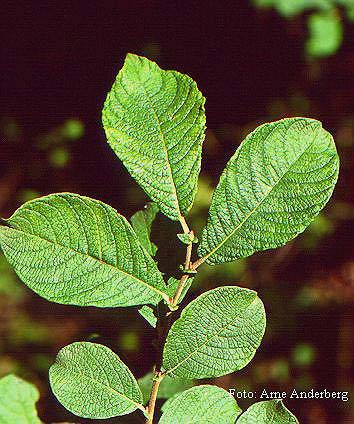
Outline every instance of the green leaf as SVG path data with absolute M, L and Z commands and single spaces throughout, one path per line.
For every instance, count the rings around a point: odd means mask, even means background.
M 138 239 L 127 220 L 108 205 L 92 199 L 69 193 L 61 193 L 47 196 L 25 203 L 6 222 L 7 226 L 0 226 L 0 243 L 5 255 L 22 281 L 42 297 L 58 303 L 85 306 L 89 305 L 103 307 L 128 306 L 150 303 L 158 303 L 162 298 L 169 299 L 164 292 L 165 285 L 154 261 L 141 246 Z
M 223 263 L 252 255 L 254 252 L 281 246 L 304 231 L 328 201 L 333 191 L 338 175 L 339 161 L 332 136 L 323 129 L 319 121 L 303 118 L 290 118 L 258 126 L 241 144 L 223 172 L 214 194 L 207 225 L 203 232 L 201 244 L 198 251 L 199 256 L 204 256 L 209 264 Z
M 156 328 L 157 319 L 154 312 L 152 308 L 147 306 L 143 306 L 143 307 L 139 309 L 139 313 L 145 318 L 152 327 Z M 180 280 L 173 277 L 170 277 L 167 282 L 167 286 L 165 288 L 165 293 L 172 298 L 177 290 Z M 184 287 L 179 298 L 178 303 L 179 305 L 183 301 L 193 281 L 192 276 L 186 280 Z
M 348 19 L 352 22 L 354 21 L 354 4 L 353 4 L 349 6 L 348 4 L 347 9 L 347 15 Z
M 234 424 L 237 417 L 242 411 L 238 406 L 234 398 L 225 390 L 216 386 L 206 385 L 200 385 L 187 390 L 168 400 L 163 407 L 163 414 L 158 424 L 178 424 L 182 423 L 205 424 Z
M 198 243 L 198 239 L 190 234 L 182 233 L 178 233 L 180 234 L 177 234 L 178 239 L 184 244 L 188 245 L 192 242 L 193 243 Z
M 335 0 L 272 0 L 252 0 L 256 7 L 273 7 L 277 9 L 278 13 L 288 19 L 290 19 L 310 9 L 314 9 L 327 10 L 332 8 Z
M 250 406 L 237 420 L 237 424 L 298 424 L 298 421 L 294 415 L 286 408 L 281 400 L 272 400 L 270 401 L 265 401 L 256 403 Z
M 184 233 L 180 233 L 178 234 L 177 235 L 178 239 L 184 244 L 188 245 L 193 241 L 190 236 L 189 234 Z
M 309 37 L 306 43 L 306 51 L 310 56 L 317 57 L 323 57 L 332 55 L 338 50 L 342 43 L 343 37 L 343 27 L 340 16 L 336 11 L 331 11 L 329 12 L 321 12 L 312 14 L 308 19 Z
M 170 297 L 173 297 L 177 289 L 180 282 L 180 280 L 173 278 L 175 277 L 170 277 L 167 282 L 167 286 L 166 291 Z M 180 304 L 185 297 L 193 281 L 193 277 L 189 277 L 186 281 L 178 302 Z
M 50 384 L 54 394 L 62 405 L 71 412 L 80 417 L 102 419 L 128 414 L 138 409 L 144 411 L 142 404 L 142 394 L 136 380 L 130 370 L 113 351 L 103 345 L 87 342 L 77 342 L 69 345 L 60 350 L 57 356 L 56 361 L 51 367 L 49 372 Z
M 153 327 L 156 328 L 157 321 L 157 317 L 155 316 L 154 311 L 151 307 L 145 305 L 141 308 L 139 310 L 140 315 Z
M 204 98 L 191 78 L 175 71 L 164 71 L 155 63 L 145 58 L 128 53 L 123 67 L 119 73 L 114 84 L 106 99 L 103 110 L 103 124 L 109 144 L 134 178 L 157 204 L 163 213 L 173 220 L 178 220 L 190 210 L 196 193 L 197 181 L 200 169 L 202 143 L 204 138 L 205 124 Z
M 333 7 L 333 0 L 290 0 L 292 1 L 286 0 L 275 0 L 275 6 L 279 13 L 283 16 L 287 18 L 291 18 L 297 15 L 310 9 L 314 9 L 315 8 L 320 9 L 327 10 Z
M 139 309 L 139 313 L 145 318 L 152 327 L 156 328 L 157 319 L 154 312 L 152 308 L 147 306 L 143 306 L 143 307 Z M 173 297 L 178 287 L 180 280 L 173 277 L 170 277 L 167 282 L 167 286 L 165 288 L 165 292 L 169 297 Z M 186 280 L 184 287 L 179 298 L 178 303 L 179 305 L 183 301 L 193 281 L 192 276 Z
M 0 379 L 0 424 L 40 424 L 41 422 L 37 415 L 35 404 L 39 399 L 39 393 L 36 387 L 14 375 L 10 374 Z
M 160 384 L 157 396 L 158 399 L 166 399 L 170 398 L 176 394 L 190 388 L 194 385 L 193 381 L 179 378 L 173 378 L 166 376 Z M 148 373 L 143 377 L 138 380 L 138 383 L 143 395 L 145 405 L 148 402 L 152 386 L 153 373 Z
M 159 210 L 158 206 L 155 203 L 151 202 L 145 206 L 144 210 L 136 212 L 130 219 L 132 226 L 135 232 L 138 237 L 141 244 L 147 251 L 151 256 L 155 256 L 157 249 L 156 245 L 150 241 L 151 229 L 152 224 Z
M 185 307 L 180 317 L 172 326 L 168 334 L 163 355 L 163 367 L 170 376 L 189 378 L 207 378 L 221 376 L 240 369 L 250 362 L 261 342 L 265 329 L 265 314 L 263 304 L 254 291 L 232 286 L 224 286 L 209 291 L 201 295 Z
M 155 315 L 154 310 L 148 306 L 144 306 L 139 309 L 139 314 L 145 318 L 146 320 L 152 327 L 156 328 L 157 319 Z M 174 295 L 180 282 L 180 281 L 173 277 L 170 277 L 167 282 L 165 289 L 166 294 L 172 298 Z M 185 297 L 188 292 L 193 281 L 193 277 L 189 277 L 185 283 L 181 294 L 178 300 L 179 305 Z

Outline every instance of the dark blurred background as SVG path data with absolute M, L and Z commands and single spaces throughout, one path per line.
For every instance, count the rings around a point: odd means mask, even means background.
M 245 260 L 221 266 L 202 268 L 191 293 L 191 299 L 208 288 L 231 283 L 256 289 L 266 305 L 268 320 L 266 336 L 253 361 L 241 372 L 214 380 L 221 387 L 251 390 L 327 389 L 353 392 L 354 221 L 354 167 L 354 47 L 353 2 L 337 1 L 300 2 L 295 0 L 179 1 L 138 0 L 122 1 L 59 1 L 6 2 L 2 7 L 3 29 L 1 58 L 0 177 L 0 216 L 7 217 L 24 201 L 52 192 L 71 191 L 106 201 L 127 217 L 142 207 L 147 199 L 106 143 L 101 123 L 102 105 L 127 52 L 140 54 L 157 61 L 161 67 L 189 74 L 197 83 L 206 98 L 207 130 L 198 196 L 188 221 L 199 233 L 204 224 L 212 191 L 225 164 L 245 135 L 260 123 L 288 116 L 307 116 L 319 119 L 335 138 L 341 159 L 340 179 L 331 201 L 306 232 L 283 248 L 257 254 Z M 59 349 L 72 341 L 92 340 L 104 343 L 114 349 L 139 378 L 151 370 L 154 358 L 151 340 L 153 332 L 133 307 L 128 310 L 85 309 L 54 304 L 41 299 L 19 282 L 0 253 L 0 376 L 13 372 L 35 383 L 41 391 L 39 413 L 44 422 L 88 422 L 73 417 L 58 404 L 49 390 L 47 371 Z M 337 400 L 287 400 L 286 404 L 304 424 L 354 423 L 353 401 L 352 397 L 347 403 Z M 176 226 L 160 215 L 153 228 L 153 240 L 164 249 L 157 251 L 162 271 L 173 276 L 184 256 L 177 253 Z M 251 401 L 239 400 L 240 407 L 246 408 Z M 129 422 L 122 418 L 105 422 Z M 139 422 L 140 417 L 134 416 L 132 422 Z

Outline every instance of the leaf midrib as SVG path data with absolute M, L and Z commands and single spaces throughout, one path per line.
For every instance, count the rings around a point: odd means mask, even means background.
M 160 141 L 162 141 L 162 144 L 165 155 L 166 156 L 167 168 L 171 181 L 173 193 L 175 197 L 175 201 L 174 202 L 177 209 L 179 219 L 182 215 L 180 210 L 179 201 L 177 193 L 177 190 L 173 176 L 173 174 L 169 159 L 167 144 L 164 134 L 162 130 L 160 120 L 158 115 L 154 108 L 149 95 L 148 95 L 147 91 L 144 86 L 140 80 L 140 75 L 137 73 L 139 77 L 137 80 L 138 85 L 142 88 L 144 94 L 149 104 L 155 118 L 159 130 L 160 136 Z
M 95 257 L 88 254 L 83 253 L 72 248 L 61 244 L 60 243 L 56 243 L 43 237 L 41 237 L 35 234 L 27 233 L 24 231 L 10 226 L 10 230 L 18 232 L 26 236 L 30 236 L 46 242 L 51 244 L 55 246 L 59 246 L 68 250 L 69 251 L 84 257 L 88 257 L 98 262 L 103 265 L 105 265 L 133 279 L 139 283 L 144 285 L 157 293 L 165 300 L 169 301 L 169 298 L 167 294 L 152 286 L 135 276 L 127 272 L 100 259 Z
M 203 257 L 204 260 L 206 260 L 223 246 L 247 221 L 258 209 L 268 197 L 272 191 L 276 188 L 283 178 L 289 171 L 301 158 L 314 143 L 315 135 L 312 139 L 312 141 L 287 169 L 280 177 L 278 181 L 267 191 L 263 198 L 246 216 L 230 233 L 230 234 L 225 237 L 222 242 L 213 248 L 208 254 Z M 320 125 L 317 129 L 316 136 L 321 128 Z
M 193 351 L 189 354 L 180 362 L 172 368 L 166 371 L 166 375 L 167 375 L 172 372 L 179 367 L 185 362 L 189 359 L 202 348 L 208 344 L 213 338 L 218 336 L 221 332 L 225 330 L 230 326 L 235 323 L 235 321 L 239 320 L 243 316 L 235 314 L 236 315 L 231 322 L 214 333 Z M 249 308 L 256 302 L 260 299 L 256 295 L 255 297 L 249 305 L 245 308 L 243 312 L 244 312 Z
M 111 391 L 116 395 L 118 395 L 122 397 L 133 404 L 138 408 L 141 410 L 145 410 L 144 409 L 143 405 L 139 403 L 128 397 L 122 393 L 116 390 L 112 387 L 106 384 L 102 383 L 102 382 L 91 377 L 84 373 L 79 372 L 69 367 L 68 367 L 63 363 L 56 363 L 57 367 L 62 367 L 68 370 L 70 373 L 75 374 L 82 378 L 84 378 L 97 384 Z

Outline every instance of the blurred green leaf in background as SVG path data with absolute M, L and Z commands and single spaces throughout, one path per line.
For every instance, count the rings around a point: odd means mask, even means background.
M 308 37 L 305 46 L 306 53 L 309 57 L 318 58 L 330 56 L 337 52 L 343 42 L 344 24 L 343 20 L 346 16 L 350 22 L 354 20 L 354 0 L 252 0 L 253 4 L 257 7 L 262 8 L 274 8 L 282 16 L 287 19 L 293 19 L 303 13 L 307 13 L 308 31 Z

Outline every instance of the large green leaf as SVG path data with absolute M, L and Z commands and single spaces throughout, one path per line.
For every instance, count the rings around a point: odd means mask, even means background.
M 154 220 L 159 210 L 156 204 L 151 202 L 145 206 L 144 210 L 139 211 L 134 214 L 130 219 L 132 226 L 142 245 L 148 252 L 151 256 L 155 256 L 157 249 L 156 245 L 150 241 L 151 227 Z
M 298 424 L 298 421 L 294 415 L 286 408 L 281 400 L 272 400 L 270 401 L 265 401 L 256 403 L 250 406 L 237 420 L 237 424 Z
M 313 119 L 299 118 L 290 118 L 262 125 L 252 132 L 241 144 L 227 165 L 223 173 L 213 196 L 207 225 L 203 232 L 198 254 L 204 256 L 208 263 L 215 264 L 230 261 L 249 256 L 255 252 L 283 245 L 303 231 L 326 204 L 332 193 L 338 176 L 339 161 L 332 136 L 322 128 L 321 123 Z
M 39 393 L 36 387 L 29 383 L 13 375 L 9 375 L 0 379 L 0 424 L 40 424 L 41 422 L 38 418 L 35 405 L 39 398 Z
M 169 298 L 163 292 L 165 285 L 155 263 L 142 246 L 127 220 L 111 207 L 101 202 L 74 194 L 65 193 L 51 195 L 25 203 L 7 221 L 7 226 L 0 226 L 0 244 L 7 258 L 21 279 L 34 291 L 45 298 L 54 302 L 84 306 L 92 305 L 102 307 L 125 306 L 159 302 L 163 298 Z
M 167 401 L 163 407 L 163 414 L 159 422 L 161 424 L 227 424 L 234 424 L 237 417 L 241 412 L 234 398 L 225 390 L 216 386 L 206 385 L 201 385 L 192 388 L 181 393 Z
M 78 342 L 69 345 L 60 350 L 57 356 L 56 361 L 51 367 L 49 373 L 51 387 L 59 402 L 67 409 L 80 417 L 102 419 L 128 414 L 138 409 L 144 411 L 142 404 L 142 394 L 136 380 L 131 372 L 115 353 L 103 345 L 87 342 Z
M 202 142 L 204 138 L 205 124 L 204 98 L 191 78 L 175 71 L 164 71 L 155 63 L 145 58 L 128 53 L 123 67 L 119 73 L 113 86 L 107 97 L 103 110 L 103 123 L 109 144 L 134 178 L 158 205 L 162 212 L 172 219 L 177 220 L 188 212 L 192 205 L 196 193 L 197 181 L 200 169 Z
M 173 378 L 166 376 L 160 384 L 157 396 L 158 399 L 167 399 L 172 397 L 177 393 L 181 392 L 194 386 L 193 381 L 189 379 Z M 147 403 L 149 399 L 152 387 L 153 379 L 153 373 L 150 372 L 143 377 L 138 380 L 138 383 L 143 395 L 144 403 Z
M 184 308 L 180 317 L 172 326 L 168 334 L 163 355 L 163 366 L 167 373 L 173 376 L 188 378 L 207 378 L 221 376 L 240 369 L 249 363 L 259 346 L 265 330 L 265 314 L 263 304 L 254 291 L 232 286 L 225 286 L 208 291 L 194 300 Z

